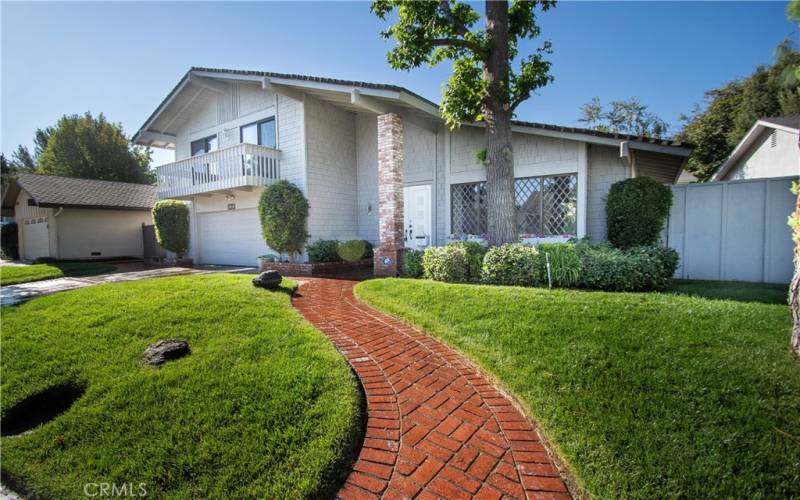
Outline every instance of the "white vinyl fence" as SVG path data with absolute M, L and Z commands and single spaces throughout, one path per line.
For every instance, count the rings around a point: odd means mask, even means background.
M 793 177 L 690 184 L 673 186 L 673 204 L 666 232 L 666 244 L 680 253 L 680 264 L 676 274 L 676 278 L 781 283 L 791 282 L 793 271 L 793 241 L 787 218 L 794 210 L 796 198 L 790 191 Z

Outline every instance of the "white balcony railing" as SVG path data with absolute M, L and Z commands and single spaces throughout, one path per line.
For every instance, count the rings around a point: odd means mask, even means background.
M 199 155 L 176 162 L 159 166 L 157 172 L 159 198 L 163 199 L 185 197 L 208 192 L 247 186 L 264 186 L 276 181 L 280 178 L 280 150 L 247 143 L 242 143 L 205 154 Z

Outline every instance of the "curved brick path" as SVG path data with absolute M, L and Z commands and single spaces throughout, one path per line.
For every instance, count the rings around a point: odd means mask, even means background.
M 293 302 L 296 308 L 329 338 L 356 371 L 366 392 L 368 420 L 363 447 L 351 473 L 337 495 L 341 498 L 502 498 L 570 498 L 565 485 L 528 420 L 464 358 L 424 333 L 358 302 L 353 295 L 354 280 L 310 279 L 302 282 Z

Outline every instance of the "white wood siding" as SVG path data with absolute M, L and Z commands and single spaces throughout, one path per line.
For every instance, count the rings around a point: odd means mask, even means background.
M 725 180 L 733 180 L 788 176 L 800 174 L 800 148 L 798 148 L 798 135 L 781 130 L 772 129 L 762 133 L 755 145 L 751 147 L 750 151 L 742 157 L 725 178 Z

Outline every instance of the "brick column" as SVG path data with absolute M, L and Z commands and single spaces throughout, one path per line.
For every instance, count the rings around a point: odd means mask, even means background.
M 403 123 L 401 118 L 393 112 L 377 116 L 378 146 L 378 177 L 379 245 L 374 254 L 374 275 L 379 276 L 397 276 L 400 267 L 404 246 L 403 179 Z

